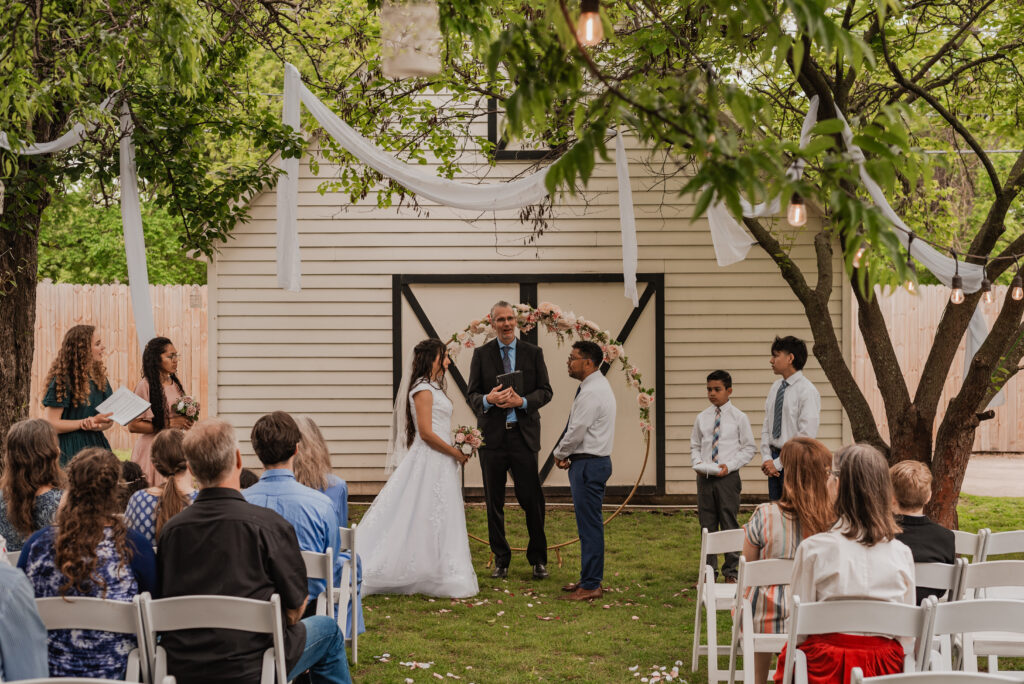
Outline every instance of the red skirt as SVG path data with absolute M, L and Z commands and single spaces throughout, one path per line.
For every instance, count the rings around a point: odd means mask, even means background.
M 866 677 L 902 673 L 904 664 L 904 649 L 899 641 L 888 637 L 855 635 L 839 633 L 810 635 L 798 648 L 806 655 L 809 684 L 850 684 L 850 672 L 853 667 L 860 667 Z M 779 656 L 774 680 L 777 684 L 782 682 L 786 653 L 786 645 Z

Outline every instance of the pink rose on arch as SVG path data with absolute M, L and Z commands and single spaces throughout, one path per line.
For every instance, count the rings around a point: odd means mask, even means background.
M 644 393 L 639 393 L 637 396 L 637 401 L 640 408 L 649 408 L 653 403 L 653 398 L 651 395 Z
M 647 433 L 651 431 L 653 426 L 648 422 L 641 419 L 640 423 L 640 427 L 643 433 Z
M 556 305 L 555 305 L 550 302 L 541 302 L 537 310 L 543 315 L 550 316 L 554 318 L 559 318 L 562 314 L 561 309 Z
M 619 358 L 623 352 L 623 347 L 619 345 L 608 344 L 603 346 L 603 350 L 605 355 L 605 360 L 610 363 Z
M 475 347 L 475 342 L 471 338 L 466 340 L 463 344 L 464 348 L 471 349 Z
M 484 322 L 479 320 L 474 320 L 470 323 L 469 330 L 473 335 L 480 334 L 483 330 Z

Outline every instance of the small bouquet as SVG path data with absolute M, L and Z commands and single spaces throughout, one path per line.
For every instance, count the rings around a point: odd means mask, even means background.
M 190 396 L 183 396 L 176 401 L 173 405 L 173 410 L 178 414 L 184 416 L 194 423 L 198 419 L 200 408 L 199 402 Z
M 456 448 L 460 450 L 464 454 L 471 457 L 475 455 L 480 447 L 484 446 L 485 443 L 483 439 L 482 433 L 478 427 L 474 426 L 458 426 L 454 431 L 454 441 Z

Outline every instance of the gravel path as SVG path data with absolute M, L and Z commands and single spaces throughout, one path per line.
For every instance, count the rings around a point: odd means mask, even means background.
M 963 493 L 988 496 L 1013 497 L 1024 497 L 1024 454 L 1012 454 L 990 455 L 974 454 L 969 461 L 962 489 Z

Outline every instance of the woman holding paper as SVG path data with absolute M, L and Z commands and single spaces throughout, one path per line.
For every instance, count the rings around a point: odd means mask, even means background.
M 171 408 L 177 400 L 186 395 L 176 374 L 178 363 L 178 352 L 167 337 L 156 337 L 148 342 L 143 353 L 143 377 L 135 388 L 137 395 L 150 402 L 150 409 L 128 425 L 130 431 L 142 435 L 133 448 L 131 460 L 139 464 L 153 488 L 163 486 L 165 478 L 157 472 L 150 455 L 153 441 L 157 433 L 166 428 L 189 429 L 193 420 L 175 412 Z M 153 392 L 152 387 L 160 387 L 163 391 Z
M 43 418 L 52 425 L 58 434 L 61 452 L 60 465 L 64 468 L 78 451 L 90 446 L 99 446 L 109 449 L 110 445 L 103 432 L 113 425 L 109 414 L 99 414 L 95 408 L 112 394 L 103 361 L 105 348 L 95 327 L 90 325 L 76 325 L 65 334 L 58 357 L 53 361 L 46 379 L 47 389 L 42 402 L 45 409 Z

